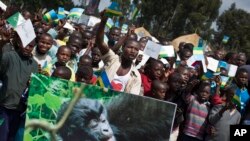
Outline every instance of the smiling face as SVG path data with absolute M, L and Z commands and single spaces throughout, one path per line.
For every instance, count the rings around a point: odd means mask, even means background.
M 47 34 L 43 34 L 40 38 L 38 42 L 38 46 L 37 49 L 38 53 L 42 54 L 46 54 L 52 46 L 53 42 L 53 40 L 51 36 Z
M 130 40 L 126 42 L 123 48 L 123 52 L 122 57 L 126 58 L 125 59 L 133 61 L 135 59 L 136 59 L 137 56 L 139 52 L 140 46 L 140 44 L 136 41 Z

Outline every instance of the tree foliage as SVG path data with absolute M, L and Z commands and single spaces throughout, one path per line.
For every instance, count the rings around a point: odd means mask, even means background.
M 232 4 L 230 8 L 223 13 L 222 14 L 218 19 L 217 23 L 218 29 L 217 35 L 215 39 L 217 39 L 217 42 L 220 42 L 222 39 L 224 35 L 226 35 L 230 37 L 230 39 L 228 43 L 224 45 L 226 47 L 230 49 L 236 49 L 239 51 L 243 51 L 248 53 L 249 55 L 250 53 L 250 13 L 247 12 L 241 9 L 237 9 L 235 4 Z
M 169 1 L 161 0 L 142 0 L 141 10 L 142 14 L 142 22 L 146 28 L 150 30 L 155 36 L 160 37 L 164 37 L 168 36 L 174 38 L 183 34 L 187 34 L 196 32 L 206 38 L 210 37 L 211 30 L 210 28 L 212 23 L 218 15 L 218 11 L 221 4 L 221 0 L 187 0 L 189 1 L 183 0 L 167 0 Z
M 24 6 L 21 8 L 26 9 L 28 9 L 30 11 L 37 11 L 38 9 L 45 8 L 56 9 L 60 6 L 64 6 L 67 9 L 73 8 L 72 7 L 73 4 L 71 0 L 52 0 L 54 1 L 48 0 L 2 0 L 5 4 L 10 5 L 16 5 L 20 7 L 20 6 Z

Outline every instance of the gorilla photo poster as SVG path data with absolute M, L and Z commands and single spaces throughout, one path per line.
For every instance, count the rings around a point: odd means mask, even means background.
M 168 141 L 169 139 L 175 113 L 176 109 L 176 105 L 171 103 L 161 101 L 145 97 L 122 93 L 111 90 L 105 90 L 97 86 L 88 85 L 81 83 L 77 83 L 56 78 L 49 77 L 38 74 L 33 74 L 31 80 L 31 84 L 29 89 L 28 106 L 26 114 L 26 125 L 23 140 L 28 141 L 100 141 Z

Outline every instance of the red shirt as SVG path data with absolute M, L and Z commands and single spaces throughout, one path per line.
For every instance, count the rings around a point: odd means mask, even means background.
M 144 91 L 144 96 L 148 96 L 153 97 L 152 93 L 151 92 L 151 87 L 152 81 L 149 77 L 144 74 L 141 73 L 141 78 Z

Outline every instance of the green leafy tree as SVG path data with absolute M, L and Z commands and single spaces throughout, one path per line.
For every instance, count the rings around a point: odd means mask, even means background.
M 142 14 L 142 19 L 141 23 L 144 23 L 144 26 L 152 32 L 155 36 L 160 37 L 164 37 L 168 36 L 172 38 L 178 37 L 183 34 L 195 33 L 195 32 L 201 35 L 206 38 L 210 37 L 211 32 L 212 32 L 210 28 L 212 23 L 217 17 L 219 8 L 221 4 L 221 0 L 187 0 L 189 1 L 183 0 L 167 0 L 169 1 L 161 0 L 142 0 L 141 10 Z
M 217 24 L 218 28 L 218 32 L 216 34 L 215 40 L 218 44 L 219 43 L 222 41 L 224 35 L 226 35 L 230 37 L 230 38 L 227 44 L 221 44 L 223 45 L 228 49 L 243 51 L 249 54 L 250 54 L 250 13 L 247 12 L 241 9 L 237 9 L 235 4 L 236 3 L 232 4 L 230 8 L 223 13 L 222 14 L 218 19 Z

